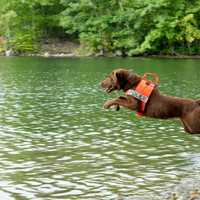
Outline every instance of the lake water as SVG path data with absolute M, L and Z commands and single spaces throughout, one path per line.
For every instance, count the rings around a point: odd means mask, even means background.
M 105 100 L 119 95 L 119 91 L 109 95 L 100 89 L 99 82 L 114 68 L 122 67 L 131 68 L 141 75 L 145 72 L 157 72 L 161 78 L 160 90 L 170 95 L 200 99 L 200 60 L 153 59 L 115 58 L 30 58 L 12 58 L 0 57 L 0 199 L 7 200 L 20 200 L 25 199 L 48 200 L 67 199 L 71 200 L 90 199 L 108 200 L 121 198 L 134 199 L 145 196 L 142 200 L 160 198 L 164 192 L 173 187 L 186 178 L 198 177 L 200 170 L 200 137 L 186 134 L 178 120 L 161 120 L 145 118 L 136 118 L 133 112 L 122 109 L 118 112 L 111 110 L 103 110 L 102 106 Z

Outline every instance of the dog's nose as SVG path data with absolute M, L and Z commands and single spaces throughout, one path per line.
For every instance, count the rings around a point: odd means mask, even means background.
M 104 81 L 100 82 L 100 87 L 104 88 L 105 87 L 105 83 L 103 82 Z

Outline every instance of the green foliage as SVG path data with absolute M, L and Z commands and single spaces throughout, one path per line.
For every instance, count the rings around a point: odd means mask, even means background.
M 48 38 L 54 28 L 57 32 L 58 20 L 56 16 L 61 10 L 60 3 L 59 5 L 59 0 L 28 0 L 30 1 L 22 0 L 8 0 L 10 1 L 0 0 L 5 2 L 0 3 L 1 10 L 0 17 L 0 35 L 4 36 L 7 41 L 7 48 L 11 48 L 17 52 L 34 52 L 38 50 L 40 40 Z
M 168 54 L 172 55 L 181 54 L 200 54 L 200 0 L 142 0 L 83 0 L 21 0 L 0 0 L 0 35 L 6 37 L 8 41 L 7 46 L 12 48 L 16 51 L 22 52 L 31 51 L 35 51 L 39 48 L 39 43 L 49 37 L 68 37 L 77 38 L 83 46 L 89 51 L 95 53 L 101 52 L 108 53 L 114 53 L 119 52 L 123 55 L 128 55 L 130 56 L 142 54 Z
M 60 21 L 60 25 L 66 29 L 67 34 L 76 34 L 79 38 L 81 43 L 89 47 L 92 51 L 96 52 L 101 50 L 110 52 L 118 50 L 127 51 L 136 46 L 137 41 L 135 38 L 134 30 L 130 26 L 131 24 L 127 21 L 131 21 L 133 26 L 133 21 L 135 17 L 134 12 L 130 11 L 125 11 L 121 8 L 122 4 L 117 1 L 102 1 L 83 0 L 71 2 L 65 10 L 61 14 Z
M 37 52 L 38 50 L 38 45 L 35 38 L 34 37 L 34 33 L 30 32 L 18 32 L 15 36 L 9 43 L 10 46 L 12 47 L 14 51 L 19 53 L 32 52 Z
M 68 5 L 64 11 L 60 15 L 60 25 L 65 29 L 68 34 L 75 34 L 80 40 L 80 42 L 89 47 L 93 52 L 97 52 L 101 50 L 112 52 L 119 50 L 125 55 L 150 54 L 172 54 L 185 53 L 190 54 L 199 53 L 199 42 L 200 24 L 198 24 L 200 18 L 199 14 L 200 8 L 199 0 L 188 1 L 186 0 L 179 0 L 175 1 L 171 0 L 146 0 L 142 1 L 136 0 L 123 0 L 119 1 L 115 0 L 107 1 L 84 0 L 76 1 L 64 1 L 60 1 L 64 6 Z M 194 50 L 190 50 L 192 46 Z

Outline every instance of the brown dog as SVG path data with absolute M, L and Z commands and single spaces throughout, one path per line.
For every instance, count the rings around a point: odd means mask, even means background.
M 143 115 L 148 117 L 164 119 L 173 118 L 180 118 L 183 124 L 185 131 L 189 133 L 200 133 L 200 100 L 196 100 L 180 98 L 176 97 L 168 96 L 160 93 L 158 88 L 156 86 L 152 92 L 149 98 L 144 111 Z M 125 92 L 131 89 L 135 89 L 142 79 L 142 77 L 128 70 L 124 69 L 116 69 L 104 80 L 101 82 L 101 86 L 109 93 L 115 90 L 122 90 Z M 125 94 L 125 96 L 121 96 L 117 98 L 106 101 L 103 107 L 107 109 L 113 106 L 115 106 L 118 111 L 121 106 L 137 112 L 140 110 L 140 100 L 132 96 Z

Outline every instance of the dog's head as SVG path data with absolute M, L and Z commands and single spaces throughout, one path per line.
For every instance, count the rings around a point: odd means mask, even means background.
M 139 82 L 141 78 L 136 74 L 130 71 L 131 70 L 121 69 L 115 69 L 117 70 L 113 70 L 106 78 L 106 79 L 101 82 L 101 86 L 105 91 L 109 93 L 115 90 L 121 90 L 121 89 L 125 91 L 135 86 Z

